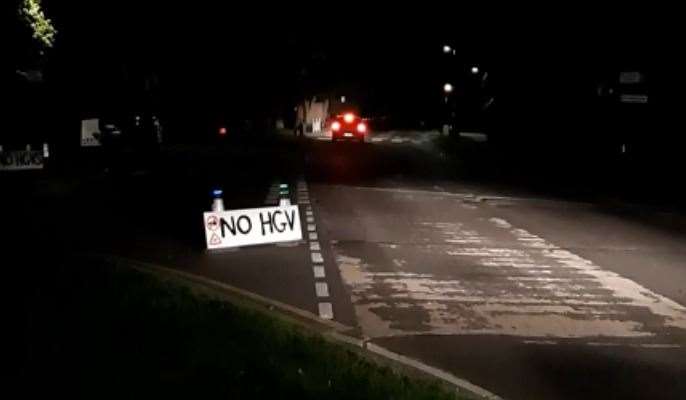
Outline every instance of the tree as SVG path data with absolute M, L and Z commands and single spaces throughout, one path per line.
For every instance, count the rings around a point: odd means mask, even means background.
M 47 18 L 41 6 L 41 0 L 22 0 L 19 10 L 19 15 L 23 22 L 27 24 L 31 31 L 34 39 L 38 41 L 39 45 L 42 49 L 53 47 L 56 37 L 57 31 L 49 18 Z

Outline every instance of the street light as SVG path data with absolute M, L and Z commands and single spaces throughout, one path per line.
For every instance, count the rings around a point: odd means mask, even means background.
M 443 48 L 443 52 L 444 54 L 448 54 L 452 52 L 452 48 L 448 45 L 444 45 Z
M 479 72 L 479 68 L 477 66 L 473 66 L 471 69 L 471 73 L 474 74 L 478 74 Z
M 445 93 L 451 93 L 453 91 L 453 87 L 452 84 L 448 83 L 446 83 L 445 85 L 444 83 L 443 89 Z

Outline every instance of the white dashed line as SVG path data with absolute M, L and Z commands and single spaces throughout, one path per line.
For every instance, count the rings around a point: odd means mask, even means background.
M 311 255 L 312 262 L 317 264 L 325 262 L 324 261 L 321 253 L 317 252 L 312 252 Z
M 332 304 L 330 303 L 319 303 L 318 305 L 320 318 L 325 319 L 333 319 L 333 313 Z
M 323 282 L 316 282 L 315 285 L 315 290 L 318 298 L 319 297 L 329 297 L 329 292 L 327 283 Z
M 305 207 L 307 228 L 310 244 L 311 258 L 313 274 L 315 279 L 325 279 L 326 275 L 324 265 L 324 259 L 321 250 L 321 246 L 318 240 L 318 235 L 316 231 L 315 219 L 305 181 L 300 181 L 298 184 L 297 202 Z M 333 313 L 333 308 L 331 303 L 318 303 L 319 317 L 323 319 L 331 320 L 334 318 Z M 315 284 L 315 290 L 317 298 L 328 298 L 330 295 L 327 282 L 316 281 Z
M 325 271 L 324 267 L 320 265 L 317 265 L 313 267 L 314 278 L 325 278 Z

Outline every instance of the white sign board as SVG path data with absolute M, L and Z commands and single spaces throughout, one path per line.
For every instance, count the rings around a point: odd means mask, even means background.
M 0 170 L 39 170 L 44 168 L 44 151 L 21 150 L 23 151 L 12 151 L 6 152 L 0 151 Z
M 81 133 L 81 147 L 91 147 L 100 146 L 101 144 L 99 140 L 96 135 L 99 135 L 99 119 L 86 119 L 82 120 Z
M 207 248 L 214 249 L 237 247 L 262 244 L 295 241 L 302 239 L 302 233 L 298 205 L 283 207 L 272 207 L 226 211 L 222 212 L 204 212 L 204 220 Z

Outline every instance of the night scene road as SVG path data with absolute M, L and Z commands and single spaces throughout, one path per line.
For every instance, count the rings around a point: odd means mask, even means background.
M 329 3 L 333 8 L 260 5 L 255 10 L 225 2 L 152 4 L 122 1 L 12 0 L 2 96 L 5 111 L 0 131 L 0 259 L 11 312 L 6 324 L 17 336 L 8 342 L 19 361 L 10 363 L 24 397 L 115 398 L 229 398 L 507 400 L 686 399 L 686 192 L 683 184 L 684 70 L 677 60 L 681 23 L 661 18 L 653 29 L 646 7 L 626 7 L 555 12 L 538 8 L 511 13 L 423 4 L 397 16 L 398 7 Z
M 502 398 L 527 399 L 621 398 L 682 398 L 686 365 L 686 304 L 683 231 L 673 229 L 676 215 L 575 201 L 457 179 L 435 143 L 437 132 L 392 132 L 369 136 L 368 143 L 336 143 L 315 138 L 296 140 L 288 135 L 253 143 L 232 142 L 220 147 L 167 148 L 161 165 L 133 172 L 127 177 L 94 177 L 87 183 L 46 193 L 50 217 L 43 216 L 43 226 L 52 226 L 56 232 L 42 231 L 57 252 L 72 251 L 105 254 L 162 265 L 222 282 L 356 328 L 361 338 L 458 376 Z M 227 210 L 279 202 L 274 187 L 288 182 L 292 202 L 300 206 L 304 239 L 300 242 L 207 252 L 200 227 L 202 212 L 209 208 L 207 193 L 213 186 L 223 186 Z M 47 191 L 45 182 L 37 181 L 33 190 Z M 64 212 L 63 203 L 75 208 Z

